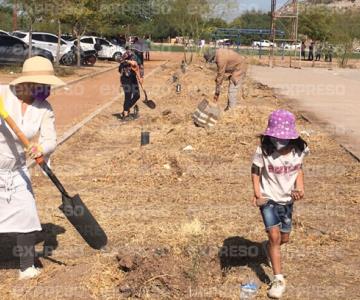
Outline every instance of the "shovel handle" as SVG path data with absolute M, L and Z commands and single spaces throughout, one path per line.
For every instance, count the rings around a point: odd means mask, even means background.
M 68 193 L 54 174 L 50 168 L 46 164 L 43 156 L 41 156 L 35 159 L 35 160 L 37 164 L 41 167 L 51 180 L 62 194 L 68 197 L 69 197 Z M 10 116 L 7 116 L 4 120 L 16 135 L 18 138 L 26 148 L 30 146 L 30 142 L 15 122 Z
M 148 98 L 146 90 L 144 88 L 142 82 L 141 84 L 140 76 L 137 74 L 136 73 L 137 80 L 141 88 L 144 93 L 145 97 L 145 101 L 144 99 L 145 102 L 148 101 Z
M 16 135 L 21 142 L 25 147 L 26 148 L 28 148 L 30 144 L 30 142 L 25 135 L 17 125 L 13 119 L 9 116 L 5 117 L 7 118 L 4 118 L 5 121 L 12 130 Z M 42 165 L 40 164 L 44 163 L 44 159 L 43 156 L 40 157 L 35 159 L 37 164 Z

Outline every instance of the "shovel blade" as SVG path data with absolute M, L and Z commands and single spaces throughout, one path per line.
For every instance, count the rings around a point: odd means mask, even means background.
M 151 109 L 155 109 L 156 108 L 156 104 L 153 100 L 149 100 L 147 99 L 143 101 L 144 104 Z
M 144 104 L 151 109 L 155 109 L 156 108 L 156 104 L 153 100 L 149 100 L 148 97 L 146 90 L 141 86 L 143 90 L 145 97 L 145 99 L 143 101 Z
M 107 243 L 107 237 L 105 233 L 91 213 L 81 199 L 79 195 L 75 195 L 74 197 L 69 197 L 65 195 L 62 195 L 63 204 L 58 208 L 62 211 L 69 221 L 72 224 L 82 237 L 88 244 L 91 247 L 98 250 L 103 248 Z

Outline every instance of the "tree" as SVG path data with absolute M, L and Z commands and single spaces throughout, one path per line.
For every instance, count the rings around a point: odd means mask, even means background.
M 360 22 L 360 13 L 358 10 L 354 11 L 337 12 L 332 15 L 333 21 L 332 25 L 330 41 L 338 46 L 339 62 L 340 67 L 345 67 L 352 52 L 354 43 L 358 39 L 360 39 L 360 30 L 359 26 Z
M 0 28 L 9 31 L 11 31 L 12 17 L 12 10 L 10 6 L 7 6 L 3 5 L 1 6 L 0 7 Z
M 204 25 L 205 29 L 203 35 L 205 39 L 209 39 L 208 40 L 212 38 L 212 34 L 214 33 L 217 28 L 226 28 L 229 26 L 226 21 L 220 18 L 211 18 L 205 22 Z
M 26 21 L 28 27 L 29 35 L 29 57 L 33 56 L 32 55 L 32 37 L 33 27 L 35 22 L 40 20 L 43 19 L 47 12 L 43 10 L 46 5 L 47 1 L 45 0 L 17 0 L 17 4 L 20 12 L 20 14 Z M 9 1 L 12 5 L 14 1 Z
M 331 36 L 332 27 L 333 21 L 334 23 L 333 15 L 332 11 L 323 7 L 319 8 L 310 7 L 310 9 L 302 11 L 299 17 L 299 32 L 304 35 L 305 35 L 311 39 L 317 41 L 321 41 L 323 42 L 328 41 Z
M 103 34 L 111 35 L 118 34 L 119 31 L 130 30 L 136 32 L 139 28 L 143 30 L 147 30 L 150 28 L 155 16 L 159 14 L 159 9 L 165 0 L 124 0 L 120 1 L 102 0 L 98 12 L 102 20 L 106 20 L 106 22 L 99 22 L 96 27 L 97 31 Z
M 71 25 L 73 33 L 77 40 L 77 66 L 80 67 L 81 63 L 80 56 L 81 58 L 80 49 L 80 40 L 88 28 L 90 22 L 98 23 L 99 19 L 97 18 L 101 15 L 98 12 L 101 6 L 101 1 L 91 0 L 74 0 L 70 1 L 67 1 L 66 8 L 62 11 L 61 18 L 63 21 Z
M 260 11 L 252 10 L 244 12 L 240 17 L 233 20 L 233 22 L 228 26 L 231 27 L 246 29 L 270 29 L 271 25 L 271 14 L 262 12 Z M 246 44 L 251 45 L 252 41 L 264 38 L 264 37 L 259 35 L 253 34 L 255 35 L 247 35 L 242 37 L 242 44 Z
M 71 1 L 69 0 L 47 0 L 37 4 L 37 10 L 41 11 L 42 15 L 40 22 L 38 22 L 33 26 L 40 31 L 44 31 L 57 32 L 58 38 L 58 42 L 56 54 L 56 64 L 59 65 L 60 56 L 61 36 L 62 32 L 61 27 L 65 12 L 69 5 Z
M 225 24 L 219 20 L 225 15 L 228 10 L 235 2 L 231 0 L 226 1 L 222 0 L 170 0 L 169 5 L 171 5 L 171 12 L 169 16 L 177 31 L 185 38 L 198 40 L 199 38 L 204 36 L 209 29 L 210 22 L 215 20 L 223 25 Z

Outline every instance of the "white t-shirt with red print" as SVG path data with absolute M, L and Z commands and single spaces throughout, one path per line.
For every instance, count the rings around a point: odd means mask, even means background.
M 309 148 L 306 148 L 303 152 L 294 150 L 286 155 L 281 155 L 279 152 L 275 151 L 269 156 L 263 155 L 261 147 L 259 146 L 256 151 L 253 161 L 253 164 L 261 168 L 260 179 L 260 190 L 263 198 L 277 202 L 284 205 L 292 202 L 291 192 L 295 187 L 295 183 L 298 175 L 298 171 L 302 168 L 304 158 L 309 152 Z

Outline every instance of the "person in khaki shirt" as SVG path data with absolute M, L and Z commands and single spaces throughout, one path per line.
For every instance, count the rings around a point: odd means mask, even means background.
M 226 76 L 229 75 L 228 104 L 225 110 L 233 109 L 237 104 L 237 98 L 240 87 L 241 88 L 247 69 L 247 65 L 246 58 L 242 56 L 235 51 L 230 49 L 217 49 L 216 52 L 212 50 L 208 50 L 204 55 L 205 60 L 208 62 L 215 61 L 217 67 L 216 88 L 214 99 L 215 102 L 217 102 L 221 91 L 221 87 Z

